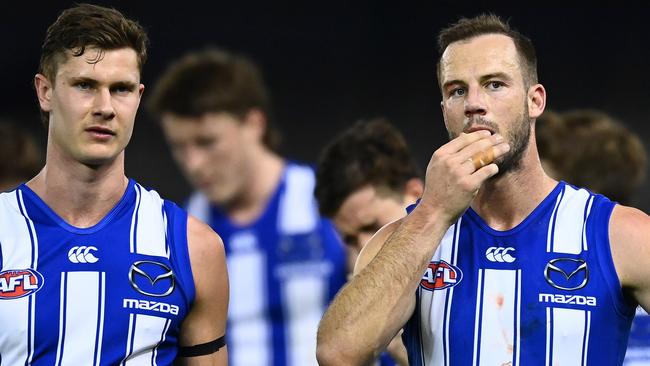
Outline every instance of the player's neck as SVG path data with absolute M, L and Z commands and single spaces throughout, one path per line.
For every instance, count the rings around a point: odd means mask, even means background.
M 479 191 L 471 206 L 492 229 L 503 231 L 512 229 L 522 222 L 548 195 L 558 183 L 546 175 L 541 166 L 534 142 L 523 157 L 519 169 L 507 173 L 502 176 L 487 181 Z
M 124 174 L 124 156 L 123 152 L 110 163 L 96 167 L 90 167 L 75 161 L 70 161 L 48 152 L 46 164 L 39 174 L 31 180 L 27 184 L 53 211 L 69 224 L 81 228 L 90 227 L 98 223 L 119 201 L 122 197 L 128 184 L 128 180 Z
M 231 220 L 241 225 L 249 224 L 258 218 L 263 212 L 266 207 L 268 202 L 275 192 L 283 174 L 285 162 L 282 158 L 275 153 L 265 148 L 263 148 L 250 163 L 249 168 L 249 178 L 246 183 L 246 188 L 241 191 L 241 195 L 231 205 L 227 207 L 228 214 Z

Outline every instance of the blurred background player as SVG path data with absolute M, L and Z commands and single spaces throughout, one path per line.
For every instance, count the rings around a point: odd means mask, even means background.
M 270 126 L 269 97 L 258 68 L 244 57 L 223 50 L 210 49 L 188 54 L 170 66 L 158 82 L 149 103 L 151 111 L 158 116 L 174 157 L 196 191 L 189 199 L 188 211 L 210 224 L 224 240 L 231 284 L 227 337 L 231 366 L 293 365 L 298 366 L 316 365 L 316 330 L 323 312 L 345 280 L 345 252 L 331 223 L 320 217 L 313 194 L 315 179 L 313 168 L 285 160 L 277 151 L 277 132 Z
M 348 272 L 352 273 L 355 261 L 360 251 L 371 236 L 380 228 L 406 215 L 406 207 L 414 203 L 422 195 L 423 185 L 418 167 L 401 133 L 385 119 L 375 119 L 367 121 L 360 121 L 330 142 L 322 152 L 317 169 L 317 180 L 315 192 L 321 212 L 324 216 L 332 218 L 346 245 L 348 252 Z M 406 350 L 397 336 L 387 349 L 391 356 L 399 365 L 408 365 Z M 384 353 L 380 360 L 382 365 L 393 364 Z
M 7 121 L 0 120 L 0 192 L 11 190 L 20 184 L 30 179 L 37 174 L 43 165 L 43 158 L 40 149 L 32 135 L 18 128 L 13 124 Z
M 634 197 L 643 182 L 645 177 L 647 158 L 645 149 L 638 136 L 626 128 L 621 122 L 598 110 L 574 110 L 561 113 L 546 111 L 538 120 L 536 134 L 541 161 L 547 173 L 553 177 L 607 196 L 623 204 L 634 206 Z M 637 313 L 632 324 L 624 366 L 650 366 L 650 317 L 641 307 L 637 307 Z
M 539 128 L 536 133 L 541 160 L 545 170 L 551 177 L 564 180 L 574 185 L 584 187 L 608 197 L 613 200 L 626 205 L 632 204 L 636 193 L 644 180 L 646 171 L 646 152 L 638 136 L 627 129 L 623 124 L 604 113 L 596 110 L 575 110 L 562 113 L 547 111 L 540 118 Z

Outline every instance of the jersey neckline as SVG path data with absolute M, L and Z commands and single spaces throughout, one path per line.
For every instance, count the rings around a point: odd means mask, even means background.
M 490 227 L 479 214 L 470 207 L 467 210 L 468 218 L 475 222 L 482 230 L 493 236 L 507 236 L 515 234 L 524 229 L 539 216 L 543 214 L 547 209 L 551 209 L 551 211 L 557 197 L 565 187 L 567 183 L 563 181 L 559 181 L 554 188 L 526 218 L 516 226 L 511 229 L 503 231 L 496 230 Z
M 18 187 L 29 199 L 32 203 L 45 213 L 51 220 L 65 230 L 75 234 L 92 234 L 100 230 L 110 223 L 120 210 L 120 209 L 124 207 L 134 193 L 135 180 L 129 178 L 127 186 L 121 198 L 113 208 L 96 224 L 90 227 L 85 228 L 81 228 L 71 225 L 63 219 L 52 209 L 32 190 L 24 183 Z

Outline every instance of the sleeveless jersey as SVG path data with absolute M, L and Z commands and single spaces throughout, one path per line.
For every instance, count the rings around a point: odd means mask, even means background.
M 270 199 L 263 213 L 252 224 L 241 226 L 233 223 L 221 209 L 210 204 L 204 194 L 196 193 L 189 199 L 188 212 L 208 223 L 224 240 L 230 283 L 230 298 L 227 337 L 230 366 L 302 366 L 317 365 L 315 355 L 317 326 L 329 302 L 346 280 L 344 248 L 330 221 L 320 217 L 313 193 L 315 181 L 314 171 L 309 167 L 288 162 L 276 191 Z
M 161 199 L 155 191 L 148 191 L 131 179 L 124 195 L 116 206 L 97 224 L 88 228 L 79 228 L 69 225 L 52 210 L 25 184 L 0 196 L 0 365 L 74 365 L 171 365 L 176 357 L 180 326 L 194 299 L 194 286 L 187 248 L 187 214 L 172 203 Z
M 650 315 L 640 307 L 638 307 L 633 321 L 624 363 L 625 366 L 650 366 Z
M 446 233 L 433 257 L 417 291 L 416 309 L 405 327 L 404 337 L 411 365 L 474 365 L 551 366 L 622 365 L 634 309 L 624 298 L 611 256 L 608 234 L 609 217 L 615 204 L 604 197 L 560 182 L 547 198 L 519 225 L 508 231 L 494 231 L 470 208 Z

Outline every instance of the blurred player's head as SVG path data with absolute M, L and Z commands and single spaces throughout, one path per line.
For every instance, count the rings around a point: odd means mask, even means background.
M 208 49 L 204 51 L 189 53 L 171 65 L 159 80 L 148 103 L 150 111 L 159 117 L 174 157 L 191 183 L 207 195 L 213 203 L 227 205 L 237 197 L 254 175 L 253 163 L 261 151 L 272 152 L 277 148 L 278 134 L 269 124 L 269 96 L 261 75 L 257 67 L 245 57 L 218 49 Z
M 539 152 L 545 171 L 551 176 L 602 194 L 623 204 L 630 204 L 636 191 L 644 180 L 647 159 L 645 150 L 639 138 L 618 121 L 604 113 L 596 110 L 576 110 L 563 113 L 545 112 L 538 120 L 536 133 Z
M 346 244 L 357 252 L 379 228 L 405 215 L 405 207 L 414 202 L 421 195 L 423 187 L 417 166 L 402 135 L 387 121 L 382 118 L 368 121 L 360 121 L 331 141 L 322 152 L 318 163 L 315 193 L 322 214 L 333 219 Z
M 25 132 L 15 127 L 14 125 L 7 122 L 0 121 L 0 192 L 11 189 L 35 176 L 42 166 L 42 158 L 41 153 L 33 137 Z

